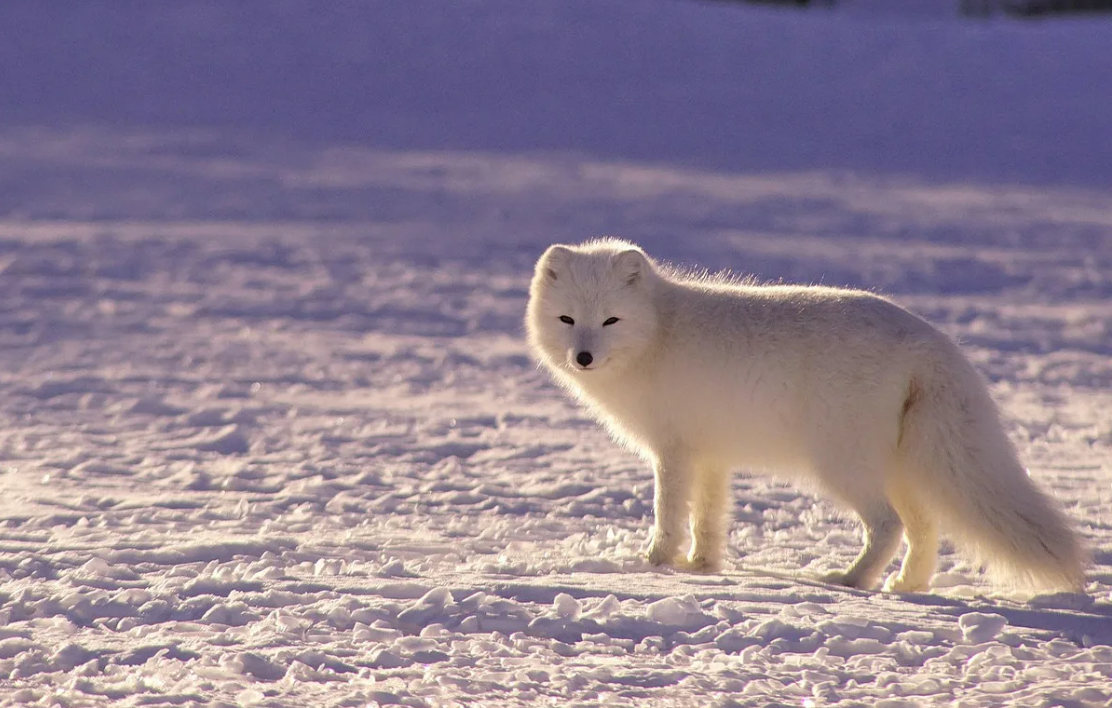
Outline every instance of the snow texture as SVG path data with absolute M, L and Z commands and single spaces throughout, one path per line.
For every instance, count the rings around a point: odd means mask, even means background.
M 6 4 L 0 11 L 3 105 L 0 134 L 0 705 L 83 706 L 935 706 L 1104 706 L 1112 699 L 1112 242 L 1108 23 L 967 22 L 786 12 L 709 3 L 600 0 L 432 2 L 342 3 Z M 528 360 L 521 324 L 531 264 L 546 246 L 606 233 L 628 236 L 664 260 L 790 281 L 860 286 L 891 294 L 959 339 L 988 379 L 1032 476 L 1066 506 L 1095 555 L 1085 593 L 1029 597 L 997 590 L 947 546 L 931 593 L 901 596 L 841 589 L 815 579 L 848 563 L 860 547 L 856 526 L 831 505 L 783 482 L 738 476 L 725 572 L 703 576 L 651 568 L 642 557 L 651 521 L 651 477 L 645 465 L 614 445 Z

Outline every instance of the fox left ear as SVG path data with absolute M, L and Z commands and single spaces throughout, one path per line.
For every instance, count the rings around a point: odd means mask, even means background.
M 641 280 L 648 265 L 644 255 L 639 250 L 631 249 L 620 253 L 616 256 L 613 262 L 613 268 L 624 280 L 627 285 L 633 285 Z
M 549 247 L 538 261 L 537 269 L 545 275 L 549 280 L 554 281 L 559 279 L 558 273 L 572 252 L 565 246 L 557 244 Z

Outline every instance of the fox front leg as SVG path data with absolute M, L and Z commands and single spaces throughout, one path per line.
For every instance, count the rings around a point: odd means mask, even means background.
M 675 456 L 659 456 L 654 466 L 654 524 L 651 543 L 647 555 L 649 562 L 655 566 L 676 564 L 681 546 L 686 539 L 689 517 L 693 470 L 691 465 Z
M 691 497 L 691 549 L 685 565 L 690 570 L 698 572 L 718 572 L 722 566 L 728 532 L 729 509 L 731 498 L 730 477 L 727 470 L 713 465 L 701 465 L 697 472 Z

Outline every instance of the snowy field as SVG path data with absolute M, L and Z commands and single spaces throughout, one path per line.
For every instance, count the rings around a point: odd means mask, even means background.
M 665 706 L 1092 707 L 1112 702 L 1112 121 L 1111 25 L 853 18 L 663 0 L 407 2 L 338 3 L 328 12 L 303 5 L 184 3 L 161 9 L 100 5 L 70 15 L 26 1 L 0 9 L 0 50 L 10 102 L 0 134 L 0 706 Z M 861 544 L 853 521 L 807 491 L 761 477 L 737 476 L 726 571 L 708 576 L 651 568 L 642 557 L 652 519 L 650 470 L 607 439 L 528 359 L 521 324 L 532 263 L 546 246 L 606 233 L 627 236 L 663 260 L 790 281 L 859 286 L 890 294 L 958 338 L 987 377 L 1032 475 L 1068 508 L 1094 553 L 1085 593 L 1030 597 L 991 587 L 980 570 L 945 548 L 932 593 L 900 596 L 835 588 L 814 578 L 850 562 Z

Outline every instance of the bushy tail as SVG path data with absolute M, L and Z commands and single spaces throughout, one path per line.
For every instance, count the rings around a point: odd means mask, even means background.
M 973 553 L 996 578 L 1010 585 L 1039 590 L 1081 590 L 1089 556 L 1072 524 L 1056 503 L 1033 484 L 1001 425 L 999 413 L 979 375 L 954 347 L 941 365 L 937 360 L 914 379 L 902 419 L 900 449 L 912 485 L 918 491 L 960 549 Z

